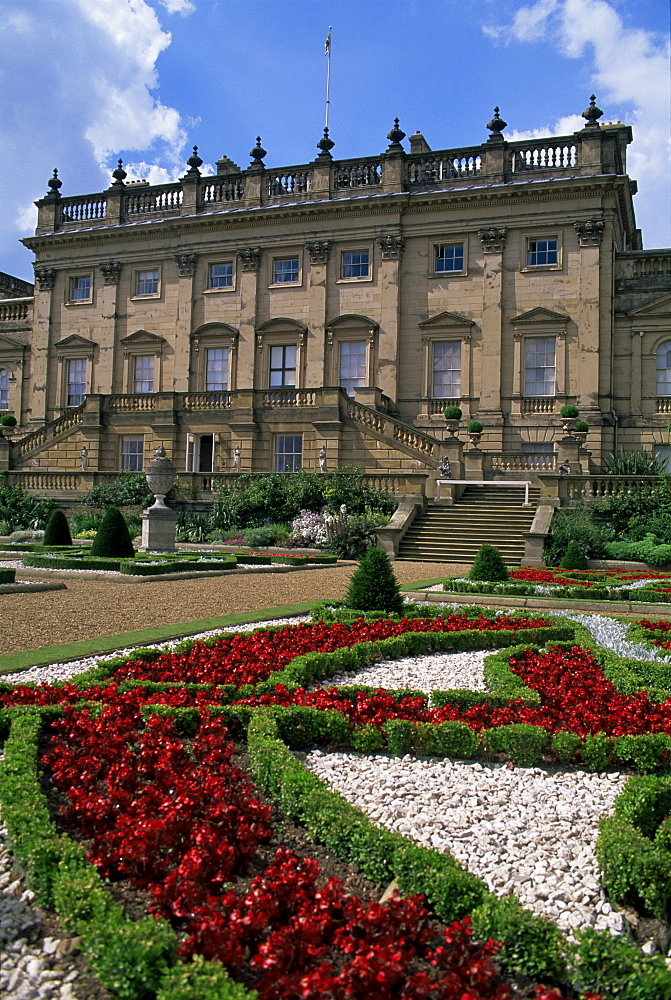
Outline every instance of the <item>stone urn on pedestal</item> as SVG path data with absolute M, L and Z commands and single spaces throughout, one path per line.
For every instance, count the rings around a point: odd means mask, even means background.
M 175 552 L 177 514 L 164 503 L 165 496 L 173 486 L 176 478 L 176 467 L 166 455 L 165 448 L 161 444 L 156 450 L 145 474 L 149 488 L 155 495 L 155 503 L 141 514 L 142 525 L 141 551 Z
M 482 437 L 483 424 L 476 420 L 471 420 L 467 426 L 467 430 L 471 444 L 474 448 L 478 448 Z
M 444 415 L 449 433 L 450 433 L 451 437 L 455 437 L 457 432 L 462 415 L 462 409 L 455 405 L 450 405 L 445 408 Z

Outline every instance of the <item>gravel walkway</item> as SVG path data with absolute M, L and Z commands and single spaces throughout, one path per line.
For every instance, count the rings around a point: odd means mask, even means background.
M 281 573 L 250 570 L 214 578 L 127 583 L 116 580 L 86 580 L 73 576 L 64 579 L 68 590 L 36 593 L 0 595 L 0 653 L 22 651 L 151 627 L 237 613 L 344 596 L 354 567 L 350 565 Z M 463 566 L 418 562 L 396 562 L 393 567 L 400 583 L 455 574 L 463 570 Z

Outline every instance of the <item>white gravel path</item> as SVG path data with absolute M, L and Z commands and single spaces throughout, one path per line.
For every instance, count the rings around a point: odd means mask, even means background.
M 305 766 L 375 822 L 456 858 L 471 872 L 483 878 L 497 895 L 515 894 L 524 906 L 555 921 L 564 932 L 591 926 L 618 934 L 623 930 L 622 916 L 613 912 L 600 887 L 599 872 L 594 852 L 598 820 L 612 811 L 614 799 L 623 789 L 626 779 L 618 774 L 598 775 L 579 771 L 550 773 L 542 769 L 497 767 L 448 761 L 428 762 L 411 757 L 395 758 L 311 752 Z
M 486 691 L 483 672 L 484 658 L 497 651 L 489 650 L 448 654 L 434 654 L 380 662 L 358 672 L 343 673 L 323 681 L 324 686 L 360 684 L 369 686 L 389 688 L 411 688 L 429 694 L 434 690 L 452 689 L 456 688 L 480 691 Z

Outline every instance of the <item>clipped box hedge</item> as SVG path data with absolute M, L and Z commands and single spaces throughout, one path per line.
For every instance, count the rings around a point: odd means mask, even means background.
M 15 582 L 15 574 L 16 572 L 14 568 L 10 568 L 0 567 L 0 584 L 10 584 Z

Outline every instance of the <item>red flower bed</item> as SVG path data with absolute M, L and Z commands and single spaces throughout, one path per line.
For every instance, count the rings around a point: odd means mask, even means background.
M 493 621 L 485 618 L 469 619 L 462 615 L 451 615 L 443 618 L 429 619 L 403 619 L 398 622 L 384 621 L 365 622 L 363 618 L 350 625 L 322 623 L 293 625 L 274 631 L 261 630 L 250 635 L 223 636 L 211 646 L 197 641 L 188 654 L 167 653 L 160 656 L 156 662 L 132 661 L 115 671 L 114 680 L 118 682 L 124 679 L 242 685 L 261 681 L 299 655 L 315 651 L 326 652 L 368 641 L 377 641 L 410 632 L 447 632 L 469 630 L 515 631 L 520 629 L 548 626 L 548 622 L 540 618 L 520 624 L 519 620 L 501 617 Z
M 665 649 L 671 649 L 671 640 L 660 637 L 671 632 L 671 621 L 667 620 L 655 621 L 644 619 L 633 623 L 648 633 L 648 638 L 652 645 Z
M 68 711 L 58 723 L 44 760 L 55 785 L 68 797 L 65 822 L 81 836 L 92 839 L 91 859 L 106 876 L 124 876 L 153 895 L 153 911 L 171 919 L 189 935 L 181 949 L 184 959 L 198 953 L 235 969 L 244 966 L 257 972 L 260 1000 L 360 1000 L 411 997 L 441 1000 L 508 1000 L 510 988 L 497 982 L 493 943 L 473 944 L 467 920 L 443 929 L 427 916 L 420 897 L 392 898 L 385 907 L 346 893 L 338 879 L 331 879 L 319 890 L 317 862 L 280 849 L 273 864 L 253 880 L 247 893 L 222 887 L 244 871 L 260 840 L 269 835 L 269 810 L 253 797 L 251 784 L 231 762 L 234 749 L 221 722 L 204 718 L 193 740 L 186 745 L 169 721 L 152 717 L 142 732 L 133 711 L 107 707 L 97 720 L 87 712 Z M 538 1000 L 562 1000 L 559 992 L 537 988 Z
M 642 579 L 669 580 L 669 573 L 641 570 L 623 572 L 616 569 L 590 570 L 572 570 L 569 577 L 560 567 L 541 569 L 524 568 L 509 571 L 510 579 L 541 584 L 590 587 L 596 584 L 623 583 L 637 581 Z M 666 590 L 668 588 L 658 587 L 656 589 Z

